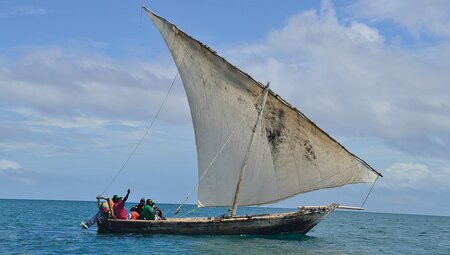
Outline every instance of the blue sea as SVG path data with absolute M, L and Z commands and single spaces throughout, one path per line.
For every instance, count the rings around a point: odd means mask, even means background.
M 2 214 L 0 221 L 0 254 L 152 254 L 272 254 L 430 254 L 450 254 L 450 217 L 414 215 L 388 214 L 361 212 L 336 211 L 306 235 L 256 236 L 187 236 L 131 234 L 98 234 L 96 225 L 87 230 L 81 229 L 79 225 L 81 220 L 88 218 L 96 213 L 96 202 L 0 199 L 0 210 Z M 186 205 L 180 214 L 185 214 L 192 210 L 187 216 L 191 217 L 204 216 L 218 216 L 227 212 L 223 208 L 207 208 L 197 209 L 192 205 Z M 285 211 L 287 209 L 252 207 L 239 209 L 240 214 L 267 213 Z M 167 204 L 159 204 L 169 217 L 177 205 Z M 129 202 L 127 208 L 135 204 Z

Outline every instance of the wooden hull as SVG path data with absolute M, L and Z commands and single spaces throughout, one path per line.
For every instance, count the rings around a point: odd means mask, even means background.
M 166 220 L 150 221 L 144 220 L 116 220 L 110 219 L 98 222 L 98 233 L 135 233 L 158 234 L 200 235 L 238 235 L 242 234 L 255 235 L 271 235 L 287 233 L 305 234 L 310 230 L 336 208 L 334 207 L 326 207 L 321 209 L 301 211 L 291 213 L 245 216 L 240 216 L 233 218 L 169 218 Z

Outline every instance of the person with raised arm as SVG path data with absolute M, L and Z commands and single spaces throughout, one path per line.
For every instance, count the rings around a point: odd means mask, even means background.
M 131 219 L 131 215 L 129 214 L 125 208 L 125 203 L 127 200 L 130 193 L 130 188 L 129 190 L 128 188 L 127 193 L 123 199 L 120 196 L 116 195 L 113 196 L 113 200 L 114 204 L 113 211 L 116 219 Z

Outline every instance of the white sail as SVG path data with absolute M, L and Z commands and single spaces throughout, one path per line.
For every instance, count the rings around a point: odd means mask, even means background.
M 263 86 L 198 41 L 181 31 L 171 23 L 149 11 L 147 11 L 166 42 L 170 50 L 181 76 L 189 102 L 195 132 L 199 172 L 198 205 L 202 207 L 211 206 L 228 206 L 232 204 L 241 167 L 257 115 L 258 99 L 263 90 Z M 353 183 L 374 182 L 379 174 L 366 163 L 351 153 L 297 110 L 270 91 L 261 121 L 256 134 L 253 147 L 250 153 L 238 203 L 240 205 L 254 205 L 270 203 L 288 198 L 295 195 L 319 189 L 336 187 Z M 208 170 L 208 166 L 223 146 L 223 150 Z

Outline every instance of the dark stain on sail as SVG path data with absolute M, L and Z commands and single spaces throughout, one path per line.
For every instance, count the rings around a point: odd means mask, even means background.
M 238 95 L 237 100 L 241 105 L 244 105 L 246 103 L 242 97 L 240 95 L 239 97 Z
M 277 154 L 280 150 L 280 146 L 286 141 L 286 137 L 288 132 L 285 124 L 287 120 L 286 112 L 282 109 L 278 108 L 277 110 L 273 105 L 268 105 L 267 109 L 267 113 L 265 113 L 267 122 L 266 125 L 266 133 L 267 139 L 271 149 L 272 154 Z M 306 135 L 304 129 L 303 131 L 299 124 L 297 129 L 295 133 L 299 134 L 290 136 L 289 143 L 296 143 L 303 147 L 303 153 L 305 158 L 310 161 L 314 163 L 317 159 L 316 153 L 313 145 Z
M 266 117 L 268 121 L 268 125 L 266 125 L 266 133 L 267 139 L 271 148 L 272 153 L 275 154 L 279 151 L 279 146 L 283 143 L 285 134 L 285 127 L 284 123 L 285 119 L 285 113 L 283 109 L 277 109 L 270 107 Z
M 304 131 L 308 129 L 303 125 L 301 120 L 297 120 L 299 121 L 299 125 L 297 125 L 296 131 L 297 135 L 294 136 L 295 140 L 295 142 L 299 143 L 304 149 L 304 154 L 303 152 L 304 157 L 310 161 L 315 161 L 317 159 L 314 148 L 311 142 L 308 138 L 308 135 Z M 315 164 L 314 162 L 312 163 Z
M 252 98 L 254 98 L 258 97 L 259 94 L 258 94 L 254 91 L 248 88 L 246 88 L 247 94 L 250 94 Z M 256 108 L 258 107 L 257 105 Z
M 303 140 L 303 142 L 302 143 L 305 149 L 305 151 L 304 155 L 307 159 L 311 161 L 311 160 L 315 160 L 317 159 L 312 145 L 309 140 Z

